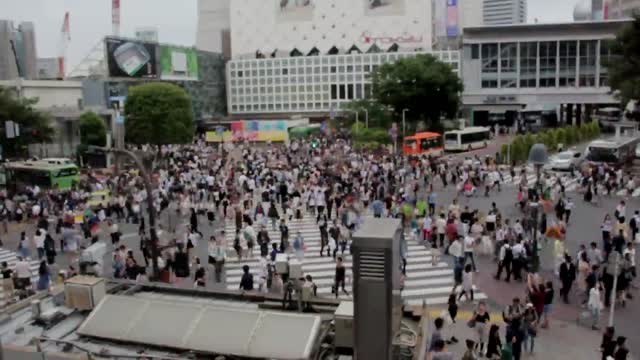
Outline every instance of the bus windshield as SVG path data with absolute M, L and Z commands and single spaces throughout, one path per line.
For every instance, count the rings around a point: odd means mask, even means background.
M 445 136 L 445 140 L 448 141 L 458 141 L 458 134 L 454 133 L 446 133 Z
M 418 142 L 414 139 L 407 139 L 406 141 L 405 139 L 404 145 L 407 146 L 416 146 L 414 145 Z
M 587 159 L 594 162 L 617 163 L 618 161 L 617 150 L 610 148 L 600 148 L 590 147 L 588 152 Z

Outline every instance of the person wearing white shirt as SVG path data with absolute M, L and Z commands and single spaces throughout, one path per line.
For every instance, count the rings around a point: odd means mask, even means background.
M 464 239 L 464 262 L 466 263 L 467 259 L 470 259 L 472 267 L 474 272 L 477 272 L 476 263 L 475 265 L 474 255 L 475 239 L 471 236 L 467 235 Z
M 515 280 L 522 280 L 521 271 L 525 261 L 526 253 L 524 246 L 521 239 L 519 239 L 516 244 L 512 248 L 512 253 L 513 257 L 512 264 L 512 271 Z
M 38 255 L 38 258 L 41 259 L 45 256 L 45 251 L 44 244 L 46 236 L 46 231 L 43 229 L 38 228 L 36 231 L 33 238 L 35 243 Z
M 622 200 L 617 206 L 615 212 L 615 214 L 616 218 L 624 222 L 626 217 L 626 204 L 624 200 Z
M 433 219 L 429 216 L 425 216 L 423 222 L 423 241 L 428 242 L 431 238 L 432 225 Z
M 435 224 L 439 242 L 440 242 L 441 246 L 444 244 L 446 229 L 446 228 L 447 223 L 443 213 L 441 214 L 439 218 L 437 219 Z
M 448 251 L 450 255 L 457 259 L 461 260 L 463 256 L 463 252 L 462 245 L 458 237 L 450 244 Z
M 25 289 L 31 285 L 31 277 L 32 275 L 29 262 L 25 259 L 21 257 L 18 257 L 18 262 L 16 263 L 14 271 L 15 271 L 17 279 L 17 284 L 16 289 Z

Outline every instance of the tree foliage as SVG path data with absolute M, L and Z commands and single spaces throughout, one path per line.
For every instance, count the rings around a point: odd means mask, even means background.
M 50 142 L 53 138 L 55 129 L 51 128 L 49 115 L 34 108 L 34 105 L 38 103 L 38 98 L 18 98 L 13 91 L 6 88 L 0 87 L 0 143 L 2 146 L 5 154 L 15 155 L 24 153 L 28 144 Z M 6 121 L 13 121 L 19 125 L 20 132 L 20 136 L 12 139 L 7 139 L 4 125 Z
M 80 131 L 81 144 L 83 145 L 106 146 L 106 141 L 107 129 L 104 120 L 97 114 L 91 111 L 87 111 L 80 116 L 80 121 L 79 125 Z
M 611 50 L 612 56 L 605 64 L 607 66 L 609 75 L 609 82 L 612 89 L 617 91 L 620 98 L 625 104 L 630 100 L 636 100 L 640 99 L 640 15 L 635 15 L 633 22 L 628 24 L 617 34 L 616 39 L 612 41 L 608 44 Z
M 373 93 L 374 97 L 383 105 L 391 106 L 399 117 L 404 109 L 408 109 L 406 116 L 407 122 L 411 125 L 421 120 L 426 122 L 431 129 L 439 127 L 439 122 L 442 115 L 451 118 L 456 116 L 461 102 L 460 97 L 463 90 L 463 83 L 449 65 L 442 62 L 430 55 L 421 55 L 405 58 L 392 63 L 383 64 L 372 73 Z
M 125 124 L 126 134 L 126 140 L 131 143 L 142 144 L 162 144 L 187 143 L 192 140 L 194 133 L 193 113 L 189 96 L 182 88 L 174 84 L 153 82 L 140 85 L 131 88 L 125 104 L 125 110 L 126 120 Z
M 359 100 L 354 100 L 344 105 L 344 109 L 348 112 L 349 120 L 351 124 L 356 120 L 355 112 L 357 112 L 359 121 L 361 124 L 365 124 L 366 114 L 368 111 L 369 127 L 374 128 L 378 127 L 387 129 L 390 128 L 393 121 L 393 114 L 389 107 L 382 104 L 376 101 L 372 101 L 365 99 L 361 99 Z

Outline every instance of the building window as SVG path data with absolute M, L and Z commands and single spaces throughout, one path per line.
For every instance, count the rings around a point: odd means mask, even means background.
M 525 43 L 520 43 L 520 87 L 536 87 L 537 59 L 537 42 L 529 42 Z
M 238 71 L 238 76 L 239 78 L 243 77 L 243 71 Z
M 480 59 L 479 58 L 479 45 L 477 44 L 472 44 L 471 47 L 471 59 L 476 60 Z
M 609 79 L 607 66 L 608 62 L 612 60 L 611 53 L 610 44 L 610 40 L 600 40 L 600 73 L 599 86 L 603 87 L 605 86 L 609 86 Z
M 595 87 L 596 63 L 596 54 L 597 40 L 590 40 L 588 41 L 580 41 L 580 47 L 579 56 L 580 60 L 579 75 L 579 86 L 584 87 Z
M 576 83 L 576 67 L 577 45 L 576 41 L 561 41 L 559 51 L 559 87 L 574 87 Z
M 517 43 L 504 43 L 500 45 L 500 83 L 501 81 L 500 88 L 513 88 L 517 87 Z
M 338 99 L 337 86 L 336 84 L 332 84 L 331 87 L 331 100 L 336 100 Z
M 540 46 L 539 50 L 540 54 L 540 87 L 556 87 L 556 79 L 557 69 L 556 65 L 557 51 L 557 42 L 540 42 Z
M 497 80 L 498 74 L 498 44 L 495 43 L 491 44 L 482 44 L 481 51 L 481 86 L 484 88 L 497 88 L 498 86 Z

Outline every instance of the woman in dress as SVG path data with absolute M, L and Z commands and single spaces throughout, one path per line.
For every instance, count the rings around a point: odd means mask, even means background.
M 578 262 L 578 267 L 577 284 L 580 291 L 584 293 L 587 287 L 586 280 L 591 268 L 588 260 L 586 251 L 580 254 L 580 258 Z
M 45 260 L 41 260 L 38 271 L 39 278 L 37 284 L 37 290 L 41 291 L 48 290 L 50 285 L 51 277 L 50 270 Z

